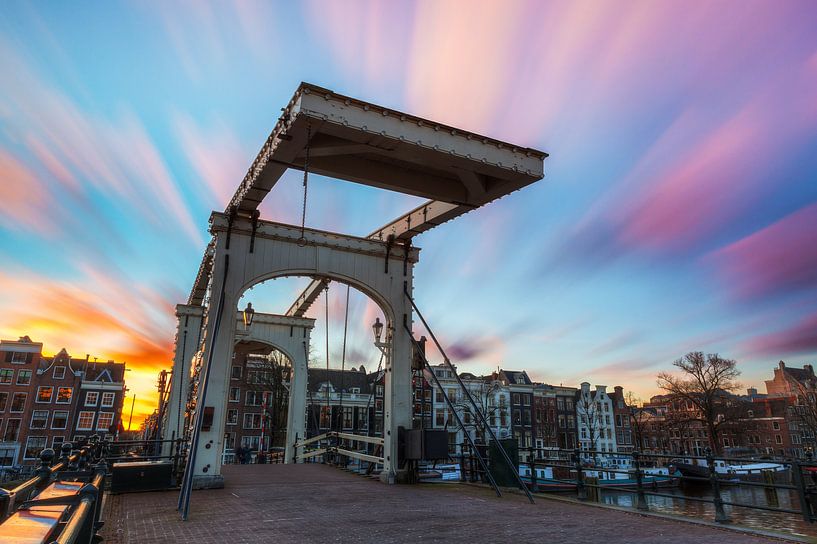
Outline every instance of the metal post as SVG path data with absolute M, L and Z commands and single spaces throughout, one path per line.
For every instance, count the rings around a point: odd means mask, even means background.
M 581 449 L 576 448 L 574 451 L 577 476 L 576 483 L 577 481 L 577 498 L 580 500 L 587 500 L 587 492 L 584 484 L 584 480 L 582 468 L 581 455 Z
M 529 463 L 531 474 L 531 491 L 538 494 L 539 490 L 537 481 L 536 468 L 536 457 L 534 453 L 534 449 L 532 446 L 530 449 Z
M 811 507 L 807 493 L 802 471 L 802 467 L 799 461 L 795 460 L 791 464 L 792 475 L 793 483 L 797 489 L 801 510 L 801 514 L 806 522 L 810 523 L 814 522 L 814 517 L 812 513 Z
M 636 451 L 633 451 L 632 455 L 635 472 L 637 487 L 637 509 L 645 511 L 649 510 L 644 491 L 643 484 L 643 476 L 640 465 L 640 452 Z
M 463 445 L 460 445 L 460 479 L 461 483 L 466 481 L 465 472 L 465 459 L 464 454 Z
M 711 448 L 706 448 L 706 460 L 709 468 L 710 478 L 710 482 L 713 494 L 713 502 L 715 509 L 715 521 L 719 523 L 728 523 L 732 521 L 725 512 L 722 498 L 720 494 L 720 482 L 716 470 Z

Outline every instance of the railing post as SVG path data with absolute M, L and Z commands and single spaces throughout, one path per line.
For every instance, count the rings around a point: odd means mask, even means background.
M 539 491 L 536 472 L 536 457 L 534 453 L 534 448 L 532 447 L 530 448 L 529 463 L 531 474 L 531 492 L 538 493 Z
M 633 450 L 632 455 L 635 472 L 637 488 L 637 509 L 645 511 L 649 510 L 644 492 L 643 483 L 643 476 L 640 465 L 640 452 Z
M 37 490 L 42 489 L 51 481 L 51 466 L 55 456 L 55 451 L 49 447 L 41 451 L 40 456 L 41 463 L 36 472 L 38 478 L 38 482 L 36 486 Z
M 713 494 L 713 502 L 715 509 L 715 521 L 719 523 L 727 523 L 732 521 L 725 512 L 722 498 L 720 494 L 720 484 L 716 469 L 714 460 L 711 448 L 706 448 L 706 460 L 709 468 L 710 478 L 710 482 Z
M 292 464 L 297 464 L 298 459 L 297 458 L 298 446 L 297 448 L 298 439 L 298 435 L 296 432 L 292 446 L 293 450 Z
M 70 465 L 70 458 L 73 447 L 71 442 L 64 442 L 61 447 L 61 455 L 60 462 L 63 463 L 63 468 L 67 470 Z
M 0 524 L 4 521 L 9 514 L 11 499 L 10 493 L 6 490 L 0 487 Z
M 460 445 L 460 479 L 461 483 L 466 481 L 465 470 L 465 461 L 463 445 Z
M 793 482 L 797 490 L 801 509 L 801 513 L 805 521 L 809 523 L 813 523 L 814 519 L 802 472 L 802 466 L 798 460 L 794 460 L 791 464 L 792 476 Z M 807 452 L 807 457 L 810 461 L 811 456 L 811 452 Z
M 577 471 L 577 477 L 576 481 L 577 487 L 577 498 L 582 501 L 587 500 L 587 492 L 584 484 L 584 480 L 582 467 L 581 456 L 581 449 L 578 448 L 574 450 L 576 473 Z

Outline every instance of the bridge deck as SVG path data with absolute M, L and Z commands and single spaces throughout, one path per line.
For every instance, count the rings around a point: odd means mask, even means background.
M 601 539 L 607 543 L 686 542 L 761 543 L 766 539 L 736 532 L 617 511 L 543 499 L 531 506 L 523 496 L 508 493 L 497 499 L 490 490 L 465 485 L 429 484 L 414 486 L 390 486 L 319 464 L 300 465 L 249 465 L 224 467 L 226 488 L 193 492 L 190 520 L 182 523 L 175 509 L 178 494 L 174 492 L 146 493 L 109 496 L 106 504 L 104 536 L 106 543 L 256 543 L 353 542 L 357 543 L 438 542 L 538 542 L 584 543 Z

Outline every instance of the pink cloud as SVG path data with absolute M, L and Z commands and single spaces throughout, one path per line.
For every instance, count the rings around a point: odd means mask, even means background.
M 760 355 L 778 357 L 788 354 L 809 353 L 817 352 L 817 313 L 812 313 L 788 328 L 754 338 L 746 343 L 745 350 Z
M 46 211 L 53 205 L 47 189 L 42 183 L 37 175 L 31 171 L 28 167 L 4 150 L 0 148 L 0 224 L 7 228 L 14 230 L 32 230 L 44 235 L 49 235 L 55 232 L 54 216 Z
M 795 212 L 772 224 L 714 253 L 708 259 L 716 263 L 724 283 L 733 295 L 742 299 L 747 299 L 817 287 L 817 204 L 813 204 Z

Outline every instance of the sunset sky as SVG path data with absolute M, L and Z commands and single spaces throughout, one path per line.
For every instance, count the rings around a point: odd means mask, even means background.
M 156 372 L 171 365 L 175 327 L 174 304 L 185 302 L 203 252 L 210 210 L 223 209 L 300 81 L 550 153 L 543 181 L 414 239 L 421 252 L 415 280 L 416 299 L 461 370 L 527 369 L 532 378 L 550 383 L 622 385 L 644 398 L 656 393 L 655 374 L 692 349 L 738 359 L 744 385 L 760 387 L 780 358 L 793 365 L 817 362 L 817 5 L 812 1 L 625 2 L 587 1 L 253 2 L 3 2 L 0 17 L 0 339 L 28 335 L 52 354 L 64 347 L 75 357 L 112 358 L 129 363 L 128 385 L 137 396 L 135 422 L 154 409 Z M 410 208 L 418 199 L 315 176 L 311 178 L 307 226 L 363 235 Z M 346 364 L 378 366 L 370 329 L 375 309 L 360 293 L 352 292 Z M 289 171 L 261 207 L 262 219 L 300 223 L 301 173 Z M 259 311 L 283 312 L 307 280 L 287 279 L 254 289 L 248 296 Z M 346 288 L 333 284 L 329 298 L 330 365 L 341 365 Z M 316 364 L 325 364 L 323 299 L 311 311 L 319 320 L 313 354 Z

